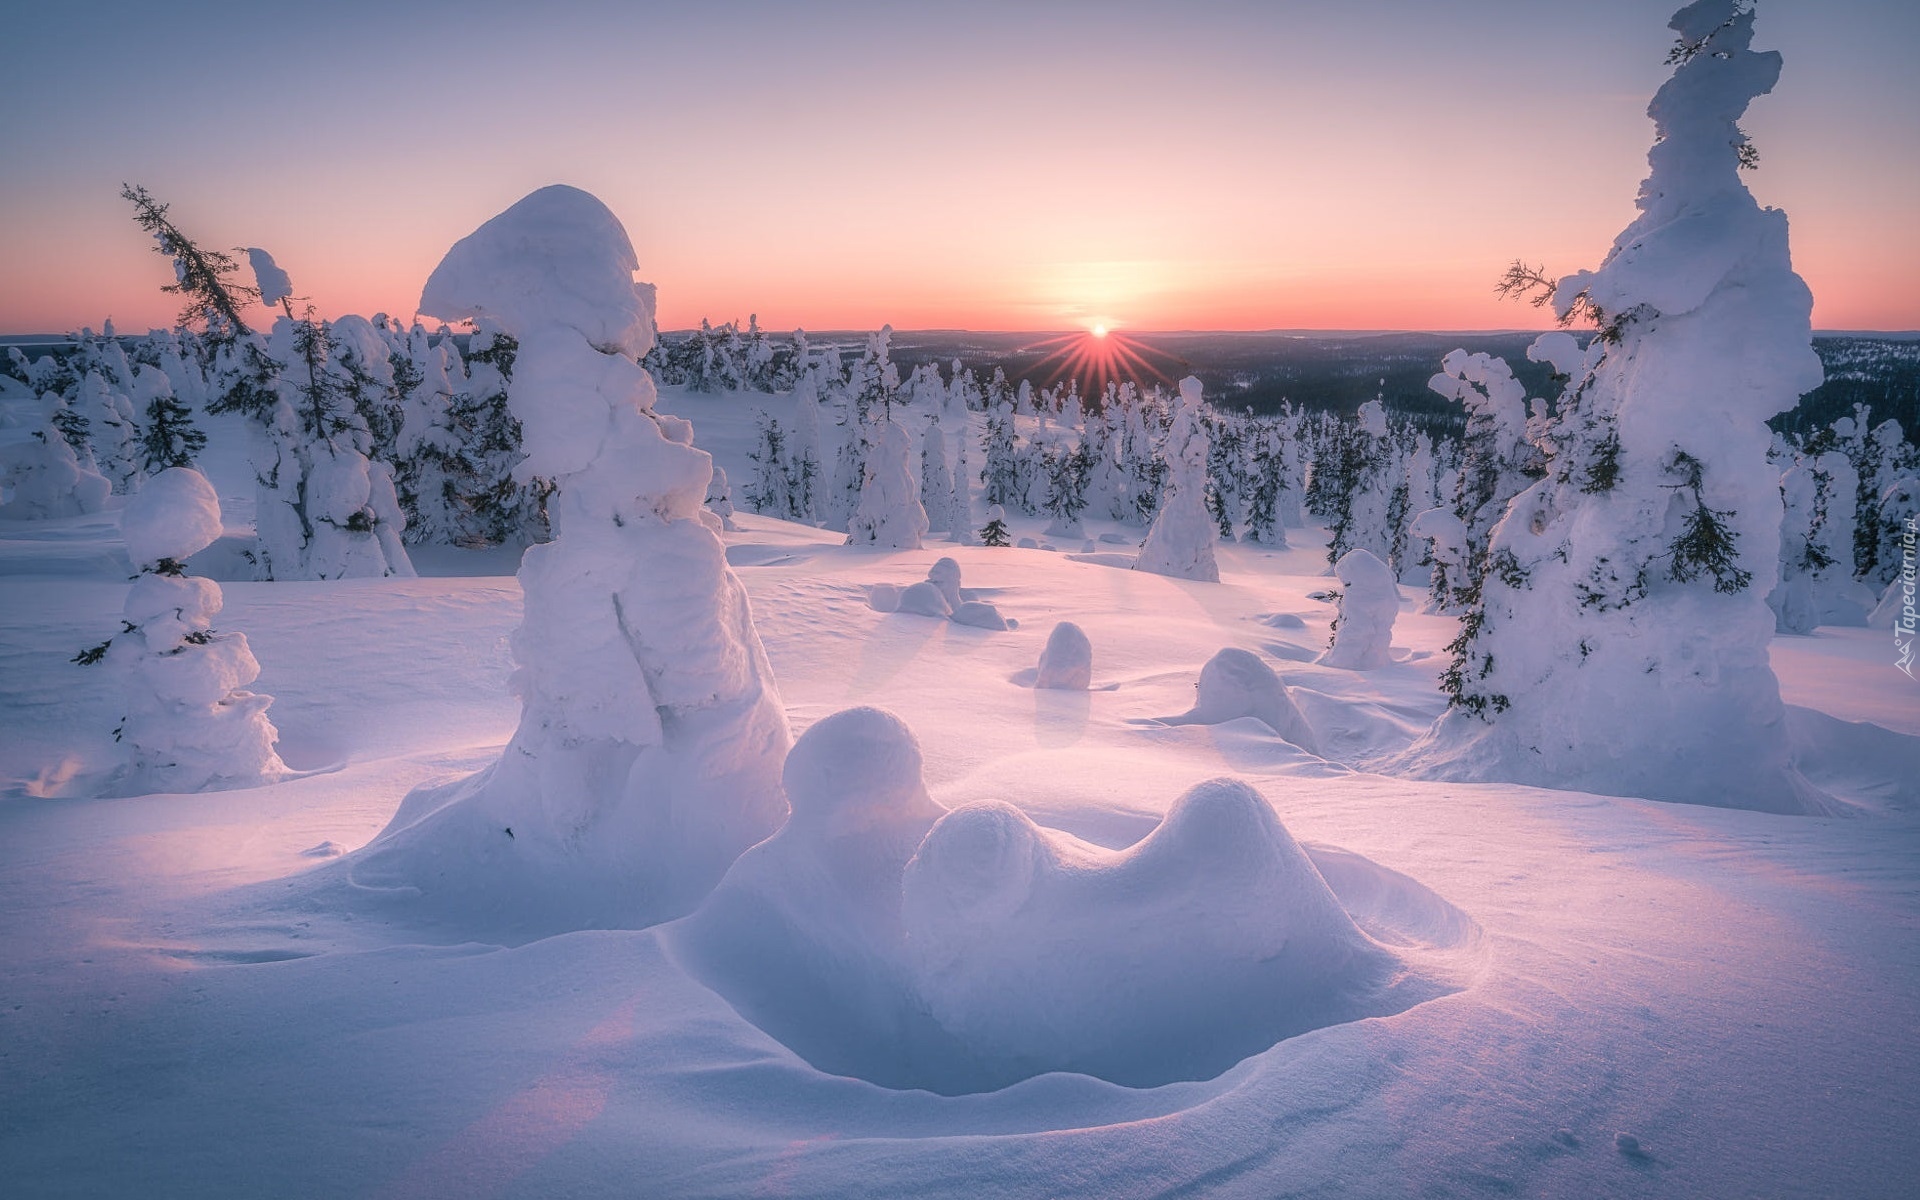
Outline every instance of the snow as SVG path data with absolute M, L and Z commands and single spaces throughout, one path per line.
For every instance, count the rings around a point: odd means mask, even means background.
M 1134 569 L 1186 579 L 1217 582 L 1219 575 L 1213 550 L 1219 533 L 1204 504 L 1207 437 L 1199 415 L 1203 388 L 1199 380 L 1190 376 L 1180 380 L 1178 400 L 1168 438 L 1170 473 L 1166 495 L 1143 544 Z
M 658 921 L 691 910 L 739 853 L 777 828 L 787 806 L 776 782 L 790 733 L 745 596 L 717 536 L 701 519 L 713 468 L 685 420 L 654 411 L 655 386 L 628 354 L 645 351 L 650 334 L 651 289 L 632 283 L 633 251 L 620 224 L 597 200 L 571 188 L 537 191 L 456 244 L 428 282 L 421 310 L 445 318 L 486 315 L 520 341 L 508 402 L 521 422 L 530 461 L 556 473 L 548 507 L 555 539 L 527 550 L 519 568 L 526 612 L 513 642 L 521 720 L 512 742 L 491 768 L 411 794 L 375 843 L 339 864 L 337 886 L 372 893 L 456 925 L 509 914 L 513 927 L 547 933 L 589 925 Z
M 1093 651 L 1091 641 L 1079 625 L 1069 621 L 1062 621 L 1055 625 L 1039 658 L 1034 687 L 1067 690 L 1085 690 L 1091 686 Z
M 1310 754 L 1318 753 L 1317 739 L 1287 689 L 1271 666 L 1256 654 L 1236 646 L 1220 650 L 1204 665 L 1196 685 L 1197 701 L 1185 714 L 1161 719 L 1165 725 L 1217 725 L 1243 718 L 1253 718 L 1294 746 Z
M 292 290 L 288 274 L 277 265 L 269 252 L 259 248 L 247 248 L 246 252 L 262 304 L 272 307 L 291 297 Z
M 227 584 L 222 622 L 248 632 L 291 766 L 332 768 L 259 789 L 102 800 L 120 686 L 65 662 L 86 635 L 115 628 L 129 572 L 113 513 L 0 525 L 1 901 L 8 1087 L 0 1090 L 0 1157 L 27 1194 L 589 1194 L 1012 1195 L 1254 1194 L 1819 1195 L 1901 1195 L 1908 1174 L 1920 960 L 1912 939 L 1920 698 L 1879 631 L 1836 629 L 1772 643 L 1794 739 L 1826 746 L 1804 769 L 1860 806 L 1854 819 L 1796 818 L 1494 783 L 1405 781 L 1353 770 L 1349 745 L 1406 745 L 1440 708 L 1434 681 L 1457 621 L 1404 611 L 1394 637 L 1411 657 L 1363 674 L 1307 662 L 1326 638 L 1324 530 L 1301 530 L 1291 551 L 1221 544 L 1221 583 L 1201 585 L 1029 551 L 945 546 L 901 553 L 895 579 L 916 580 L 945 556 L 996 603 L 1032 618 L 1006 634 L 873 613 L 858 595 L 878 560 L 827 532 L 743 513 L 728 539 L 787 714 L 809 732 L 850 705 L 891 709 L 920 745 L 921 800 L 884 723 L 867 731 L 889 753 L 855 753 L 838 737 L 787 792 L 797 821 L 743 856 L 725 886 L 748 933 L 731 965 L 792 1009 L 815 987 L 822 1043 L 844 992 L 877 1004 L 866 963 L 885 924 L 844 862 L 889 863 L 897 884 L 941 812 L 1004 801 L 1045 831 L 1029 849 L 1086 854 L 1087 875 L 1052 874 L 1020 943 L 969 950 L 997 971 L 1033 968 L 1063 1002 L 1085 996 L 1038 947 L 1104 922 L 1066 885 L 1101 878 L 1196 784 L 1229 774 L 1254 787 L 1359 930 L 1412 968 L 1428 999 L 1278 1040 L 1213 1076 L 1138 1088 L 1060 1072 L 969 1095 L 878 1087 L 872 1062 L 823 1071 L 751 1014 L 699 946 L 721 892 L 693 919 L 654 929 L 597 928 L 535 938 L 512 902 L 482 906 L 459 930 L 383 898 L 313 886 L 369 842 L 415 786 L 448 783 L 497 760 L 520 720 L 507 680 L 522 592 L 486 552 L 421 557 L 424 578 Z M 1338 764 L 1289 752 L 1263 724 L 1132 724 L 1190 706 L 1196 669 L 1225 640 L 1278 676 Z M 1062 619 L 1100 646 L 1102 692 L 1015 688 Z M 660 406 L 695 422 L 698 443 L 750 442 L 749 418 L 727 399 L 668 394 Z M 205 467 L 223 498 L 252 496 L 236 427 L 216 423 Z M 942 1000 L 991 1030 L 991 988 Z M 1087 974 L 1123 980 L 1128 966 L 1094 943 Z M 896 983 L 916 988 L 902 913 Z M 841 1017 L 850 1048 L 866 1040 L 865 1007 Z M 1196 902 L 1176 928 L 1213 930 Z M 860 787 L 891 816 L 845 802 Z M 1623 1132 L 1650 1158 L 1616 1152 Z
M 1767 661 L 1776 618 L 1765 602 L 1778 578 L 1782 507 L 1766 422 L 1822 381 L 1810 338 L 1811 294 L 1791 265 L 1786 214 L 1759 206 L 1738 176 L 1739 119 L 1779 76 L 1779 55 L 1751 51 L 1753 15 L 1730 0 L 1703 0 L 1676 15 L 1676 27 L 1712 29 L 1707 48 L 1680 63 L 1648 108 L 1656 129 L 1635 218 L 1617 238 L 1603 265 L 1562 279 L 1556 301 L 1564 315 L 1584 293 L 1604 325 L 1536 445 L 1551 451 L 1546 476 L 1513 497 L 1489 541 L 1492 563 L 1456 671 L 1460 701 L 1411 752 L 1378 767 L 1434 779 L 1494 779 L 1800 814 L 1835 811 L 1834 801 L 1809 784 L 1794 762 L 1779 685 Z M 1563 363 L 1570 348 L 1550 334 L 1533 355 Z
M 212 544 L 223 532 L 218 498 L 210 482 L 199 471 L 188 468 L 170 468 L 148 478 L 136 498 L 123 509 L 121 524 L 129 556 L 137 568 L 148 568 L 166 558 L 182 562 Z
M 1391 636 L 1400 601 L 1397 583 L 1391 570 L 1368 550 L 1354 549 L 1343 556 L 1335 566 L 1335 574 L 1342 586 L 1337 600 L 1338 617 L 1334 625 L 1332 645 L 1319 660 L 1324 665 L 1362 671 L 1382 668 L 1390 662 Z

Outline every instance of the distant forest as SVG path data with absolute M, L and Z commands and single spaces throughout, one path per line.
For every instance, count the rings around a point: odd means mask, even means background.
M 1397 332 L 1344 334 L 1256 332 L 1115 333 L 1101 340 L 1082 333 L 982 333 L 959 331 L 895 331 L 892 356 L 904 376 L 921 363 L 959 360 L 984 379 L 998 366 L 1015 385 L 1024 380 L 1036 388 L 1058 386 L 1076 377 L 1083 395 L 1096 396 L 1109 378 L 1168 385 L 1189 374 L 1202 379 L 1208 399 L 1219 408 L 1272 413 L 1284 402 L 1348 415 L 1377 395 L 1391 409 L 1416 418 L 1422 424 L 1444 428 L 1458 424 L 1460 409 L 1425 386 L 1446 353 L 1457 348 L 1504 357 L 1530 396 L 1552 391 L 1548 369 L 1525 358 L 1534 332 L 1440 334 Z M 1827 374 L 1824 383 L 1770 423 L 1778 431 L 1801 434 L 1851 414 L 1856 403 L 1870 407 L 1873 421 L 1898 419 L 1909 440 L 1920 442 L 1920 340 L 1909 335 L 1829 334 L 1812 339 Z M 855 355 L 865 346 L 866 332 L 809 333 L 815 352 L 834 347 Z M 35 352 L 60 351 L 60 338 L 0 338 L 0 342 L 35 346 Z M 689 335 L 669 332 L 662 339 L 670 345 Z M 776 346 L 786 343 L 786 335 L 771 335 Z
M 1170 382 L 1190 373 L 1201 379 L 1216 406 L 1270 413 L 1289 399 L 1297 406 L 1352 414 L 1360 404 L 1379 395 L 1390 409 L 1447 424 L 1458 416 L 1459 408 L 1426 388 L 1445 353 L 1457 348 L 1503 356 L 1531 396 L 1552 391 L 1548 368 L 1528 361 L 1525 352 L 1536 333 L 1376 333 L 1372 334 L 1188 333 L 1114 335 L 1107 340 L 1127 347 L 1133 368 L 1121 373 L 1139 383 Z M 1856 403 L 1869 405 L 1874 421 L 1896 418 L 1910 440 L 1920 441 L 1920 339 L 1897 335 L 1816 334 L 1813 345 L 1826 371 L 1826 381 L 1771 424 L 1782 432 L 1802 433 L 1851 414 Z M 1070 347 L 1085 344 L 1085 335 L 922 333 L 895 333 L 894 357 L 904 371 L 921 362 L 960 359 L 981 375 L 999 365 L 1011 381 L 1030 380 L 1036 388 L 1078 374 L 1083 392 L 1099 390 L 1084 359 L 1075 362 Z M 862 345 L 858 338 L 817 335 L 815 344 Z

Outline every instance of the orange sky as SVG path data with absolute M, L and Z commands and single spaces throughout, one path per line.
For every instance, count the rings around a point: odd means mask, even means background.
M 764 327 L 1137 328 L 1476 328 L 1539 326 L 1540 313 L 1495 299 L 1490 284 L 1515 256 L 1562 272 L 1594 265 L 1628 219 L 1651 131 L 1643 107 L 1662 77 L 1669 3 L 1499 0 L 1444 5 L 1360 1 L 1208 7 L 972 4 L 962 13 L 742 4 L 651 16 L 646 6 L 583 4 L 535 21 L 511 6 L 344 6 L 311 29 L 259 6 L 202 6 L 185 19 L 127 6 L 102 40 L 75 39 L 59 14 L 20 18 L 0 96 L 0 209 L 0 332 L 60 332 L 112 316 L 123 330 L 170 322 L 169 270 L 132 224 L 119 182 L 145 183 L 190 233 L 213 245 L 265 245 L 321 311 L 411 314 L 421 283 L 450 243 L 534 187 L 564 181 L 594 191 L 626 222 L 669 328 L 758 314 Z M 1795 263 L 1816 294 L 1815 325 L 1826 328 L 1920 328 L 1919 86 L 1906 62 L 1920 18 L 1893 0 L 1761 1 L 1758 44 L 1786 54 L 1783 84 L 1748 117 L 1763 158 L 1749 185 L 1792 217 Z M 151 47 L 181 19 L 223 70 L 196 74 Z

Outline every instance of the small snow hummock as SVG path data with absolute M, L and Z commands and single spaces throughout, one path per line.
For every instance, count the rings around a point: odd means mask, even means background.
M 217 787 L 248 787 L 278 779 L 287 772 L 274 750 L 278 734 L 265 713 L 273 698 L 241 690 L 258 677 L 260 668 L 241 632 L 213 633 L 210 623 L 222 607 L 221 588 L 211 580 L 186 577 L 180 563 L 217 540 L 223 529 L 214 487 L 197 470 L 176 466 L 151 477 L 128 501 L 121 520 L 129 555 L 140 571 L 126 601 L 123 617 L 128 630 L 111 641 L 109 656 L 125 676 L 128 710 L 119 735 L 131 758 L 119 784 L 121 790 L 195 792 Z
M 959 564 L 952 557 L 941 557 L 930 569 L 926 579 L 904 587 L 888 583 L 873 584 L 867 590 L 869 606 L 876 612 L 901 613 L 948 619 L 959 624 L 996 631 L 1018 628 L 1018 621 L 1003 616 L 993 603 L 965 597 L 960 584 L 961 572 Z
M 1208 440 L 1202 417 L 1202 384 L 1190 375 L 1179 382 L 1179 395 L 1167 441 L 1170 470 L 1165 498 L 1150 528 L 1135 564 L 1135 569 L 1180 578 L 1218 583 L 1219 573 L 1214 554 L 1214 544 L 1218 539 L 1218 526 L 1206 510 L 1205 493 Z
M 1034 686 L 1041 689 L 1086 690 L 1091 686 L 1092 666 L 1092 645 L 1086 633 L 1074 622 L 1061 621 L 1054 627 L 1039 659 Z
M 1323 665 L 1354 670 L 1373 670 L 1390 665 L 1390 640 L 1399 605 L 1398 585 L 1390 569 L 1371 552 L 1356 548 L 1342 557 L 1334 570 L 1342 585 L 1337 602 L 1338 614 L 1333 624 L 1331 646 L 1317 661 Z
M 653 381 L 636 361 L 652 344 L 653 290 L 631 279 L 638 262 L 624 228 L 599 200 L 574 188 L 554 185 L 528 196 L 455 245 L 427 282 L 419 310 L 446 320 L 489 317 L 520 342 L 508 403 L 524 429 L 525 472 L 555 481 L 548 507 L 554 540 L 527 549 L 520 569 L 525 619 L 512 640 L 522 721 L 500 761 L 479 776 L 410 795 L 386 830 L 353 863 L 354 882 L 414 892 L 453 920 L 545 930 L 658 922 L 691 910 L 743 850 L 777 829 L 786 809 L 778 777 L 791 737 L 743 587 L 728 567 L 720 539 L 699 519 L 713 470 L 686 421 L 656 412 Z
M 1248 716 L 1261 721 L 1287 742 L 1309 753 L 1318 754 L 1317 737 L 1280 679 L 1266 662 L 1248 650 L 1229 647 L 1218 652 L 1204 665 L 1198 681 L 1196 703 L 1187 713 L 1160 720 L 1166 725 L 1214 725 Z
M 1079 1071 L 1138 1087 L 1209 1076 L 1293 1033 L 1382 1010 L 1380 989 L 1402 968 L 1395 956 L 1361 932 L 1262 795 L 1240 781 L 1200 783 L 1175 802 L 1160 825 L 1130 849 L 1111 852 L 1037 825 L 1008 804 L 986 800 L 946 811 L 927 794 L 920 744 L 898 717 L 859 707 L 823 718 L 795 743 L 783 773 L 792 815 L 780 832 L 746 852 L 702 906 L 663 934 L 680 961 L 751 1021 L 823 1071 L 948 1094 L 989 1090 L 1049 1070 Z

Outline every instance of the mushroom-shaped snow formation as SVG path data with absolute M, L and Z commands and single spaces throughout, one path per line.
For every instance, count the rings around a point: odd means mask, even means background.
M 1090 639 L 1076 623 L 1063 621 L 1057 624 L 1051 633 L 1039 660 L 1034 687 L 1046 689 L 1085 690 L 1091 686 L 1092 650 Z
M 935 1017 L 978 1057 L 1038 1070 L 1077 1070 L 1136 1087 L 1211 1075 L 1291 1034 L 1351 1016 L 1352 1001 L 1376 987 L 1396 966 L 1394 958 L 1359 930 L 1259 792 L 1233 779 L 1200 783 L 1176 801 L 1159 827 L 1127 852 L 1102 852 L 1037 826 L 1015 807 L 993 801 L 954 809 L 932 827 L 904 874 L 903 913 L 916 980 Z
M 525 552 L 519 576 L 525 596 L 525 619 L 513 641 L 523 718 L 497 765 L 466 781 L 410 796 L 386 831 L 352 865 L 356 883 L 401 888 L 458 921 L 498 921 L 521 931 L 656 922 L 691 910 L 739 854 L 777 828 L 786 808 L 777 777 L 791 738 L 743 589 L 727 565 L 722 543 L 700 518 L 713 466 L 683 420 L 654 412 L 654 383 L 634 359 L 651 346 L 652 288 L 631 280 L 636 260 L 625 230 L 597 198 L 557 185 L 531 194 L 454 246 L 427 284 L 420 311 L 445 319 L 488 318 L 520 341 L 508 402 L 524 431 L 525 472 L 555 481 L 548 507 L 554 538 Z
M 1221 650 L 1204 665 L 1198 682 L 1196 704 L 1188 712 L 1162 721 L 1168 725 L 1217 724 L 1244 717 L 1259 719 L 1283 739 L 1308 752 L 1318 754 L 1317 740 L 1307 721 L 1294 704 L 1284 684 L 1265 661 L 1249 651 L 1229 647 Z
M 1389 567 L 1366 549 L 1354 549 L 1343 556 L 1334 570 L 1343 587 L 1338 598 L 1338 615 L 1333 626 L 1333 644 L 1318 660 L 1321 664 L 1355 670 L 1371 670 L 1390 665 L 1391 631 L 1400 606 L 1397 583 Z

